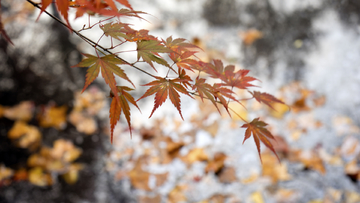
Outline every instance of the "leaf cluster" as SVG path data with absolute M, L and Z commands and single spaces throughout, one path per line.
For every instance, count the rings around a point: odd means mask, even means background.
M 210 62 L 205 62 L 198 59 L 196 55 L 201 49 L 181 38 L 174 39 L 170 37 L 163 39 L 150 35 L 148 30 L 136 30 L 122 21 L 122 17 L 128 17 L 143 19 L 140 15 L 145 13 L 134 10 L 127 0 L 56 0 L 55 4 L 70 30 L 74 32 L 95 48 L 96 55 L 84 54 L 84 59 L 73 67 L 87 67 L 86 79 L 83 91 L 101 74 L 110 90 L 111 103 L 109 113 L 112 142 L 114 129 L 122 114 L 124 115 L 131 133 L 131 116 L 130 103 L 140 110 L 136 102 L 146 97 L 154 95 L 154 106 L 150 118 L 155 112 L 168 98 L 178 111 L 182 119 L 180 93 L 191 98 L 198 96 L 202 101 L 209 100 L 220 112 L 223 107 L 229 115 L 238 114 L 229 107 L 229 102 L 236 102 L 240 104 L 243 99 L 236 94 L 238 89 L 247 90 L 251 96 L 259 102 L 263 103 L 271 108 L 273 103 L 284 103 L 270 94 L 257 91 L 251 91 L 250 88 L 257 87 L 252 83 L 258 79 L 248 75 L 250 70 L 238 69 L 233 65 L 225 66 L 221 60 L 214 60 Z M 257 118 L 249 122 L 237 115 L 246 123 L 241 128 L 246 128 L 244 141 L 252 135 L 260 155 L 260 140 L 276 154 L 270 140 L 274 138 L 265 127 L 266 123 Z M 153 78 L 151 82 L 143 85 L 149 88 L 139 99 L 135 100 L 130 93 L 136 86 L 124 71 L 124 66 L 130 66 Z M 68 17 L 69 8 L 76 10 L 76 19 L 86 14 L 90 16 L 97 15 L 110 17 L 99 22 L 77 31 L 71 28 Z M 136 61 L 129 62 L 121 58 L 121 53 L 115 53 L 114 49 L 127 43 L 133 43 L 137 49 L 132 51 L 137 55 Z M 103 32 L 98 42 L 94 42 L 79 33 L 86 29 L 90 29 L 97 25 Z M 41 0 L 41 13 L 51 4 L 54 0 Z M 102 38 L 109 38 L 112 44 L 108 47 L 103 47 L 99 43 Z M 153 69 L 157 74 L 159 68 L 165 69 L 166 75 L 154 75 L 150 73 Z M 150 69 L 137 67 L 138 63 L 146 63 Z M 120 77 L 121 85 L 116 82 L 115 76 Z M 131 87 L 125 86 L 122 82 L 129 83 Z M 211 77 L 217 82 L 209 82 Z M 124 8 L 118 9 L 119 4 Z

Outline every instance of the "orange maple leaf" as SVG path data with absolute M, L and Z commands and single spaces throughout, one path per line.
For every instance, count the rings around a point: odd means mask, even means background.
M 181 83 L 183 79 L 176 78 L 178 79 L 167 79 L 159 77 L 155 77 L 158 79 L 156 80 L 144 85 L 145 86 L 151 86 L 139 100 L 148 96 L 155 94 L 155 102 L 154 107 L 149 118 L 152 116 L 156 109 L 164 103 L 168 97 L 168 95 L 170 99 L 173 104 L 177 109 L 182 119 L 183 119 L 183 117 L 181 113 L 181 106 L 180 95 L 177 93 L 180 92 L 193 98 L 183 86 Z
M 110 104 L 109 114 L 111 129 L 111 144 L 113 141 L 113 133 L 115 126 L 120 118 L 121 112 L 123 112 L 127 121 L 129 128 L 131 136 L 132 134 L 131 126 L 130 111 L 129 102 L 138 108 L 141 113 L 140 109 L 137 105 L 135 99 L 127 92 L 132 90 L 134 89 L 124 86 L 117 86 L 118 96 L 116 96 L 111 92 L 110 96 L 113 97 L 117 98 L 121 102 L 116 102 L 116 99 L 112 99 L 111 106 Z
M 260 149 L 260 141 L 265 144 L 266 148 L 267 147 L 275 154 L 279 161 L 280 162 L 278 155 L 277 155 L 273 146 L 269 140 L 270 139 L 275 139 L 274 136 L 264 127 L 269 124 L 259 120 L 259 118 L 255 118 L 249 123 L 247 123 L 241 126 L 241 128 L 247 128 L 245 132 L 245 137 L 243 143 L 249 138 L 250 138 L 251 134 L 253 135 L 253 138 L 256 144 L 260 159 L 262 162 L 261 158 Z

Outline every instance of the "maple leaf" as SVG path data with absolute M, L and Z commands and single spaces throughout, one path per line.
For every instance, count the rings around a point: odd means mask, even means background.
M 197 89 L 196 90 L 196 91 L 199 95 L 202 101 L 204 97 L 208 99 L 212 102 L 219 112 L 221 115 L 221 113 L 216 103 L 216 100 L 214 96 L 213 97 L 214 90 L 213 86 L 212 86 L 204 81 L 207 81 L 203 78 L 201 78 L 197 77 L 195 83 L 193 87 L 193 90 Z
M 120 23 L 106 23 L 108 24 L 98 26 L 104 31 L 105 36 L 110 36 L 121 41 L 123 40 L 120 38 L 129 39 L 129 38 L 126 34 L 127 31 L 128 33 L 128 27 L 126 24 Z
M 269 139 L 273 139 L 275 140 L 274 136 L 264 127 L 268 124 L 264 122 L 259 120 L 259 118 L 255 118 L 249 123 L 247 123 L 241 126 L 241 128 L 247 128 L 245 132 L 245 137 L 243 143 L 249 138 L 250 138 L 251 134 L 253 135 L 253 138 L 257 147 L 257 148 L 261 162 L 260 145 L 260 141 L 265 144 L 266 148 L 267 147 L 275 154 L 279 161 L 280 163 L 280 160 L 275 151 L 273 146 L 269 140 Z
M 224 67 L 222 61 L 220 60 L 214 60 L 214 65 L 212 64 L 208 64 L 204 69 L 205 72 L 211 75 L 211 77 L 221 79 L 224 83 L 220 86 L 225 86 L 236 87 L 240 89 L 246 89 L 249 87 L 255 87 L 250 82 L 257 80 L 258 79 L 248 76 L 249 70 L 245 70 L 241 69 L 242 70 L 235 71 L 235 66 L 231 65 Z
M 183 119 L 183 117 L 181 111 L 181 106 L 180 95 L 177 93 L 180 92 L 193 98 L 184 87 L 180 84 L 178 84 L 182 82 L 182 79 L 168 79 L 159 77 L 155 77 L 158 79 L 156 80 L 144 85 L 145 86 L 151 86 L 144 94 L 143 96 L 138 99 L 138 101 L 141 99 L 151 95 L 155 94 L 155 100 L 154 107 L 149 118 L 152 116 L 156 109 L 164 103 L 168 97 L 169 97 L 174 106 L 176 107 L 182 119 Z
M 274 110 L 275 110 L 271 104 L 274 103 L 279 103 L 284 104 L 284 102 L 283 102 L 272 95 L 271 95 L 267 93 L 262 93 L 258 91 L 253 91 L 255 92 L 250 92 L 256 100 L 260 103 L 262 103 L 262 102 Z
M 57 0 L 55 1 L 57 9 L 59 12 L 64 18 L 70 30 L 70 24 L 68 18 L 68 12 L 70 4 L 69 2 L 71 2 L 68 0 Z M 41 5 L 42 3 L 41 11 L 38 17 L 39 18 L 42 13 L 43 12 L 44 12 L 47 7 L 54 1 L 52 0 L 42 0 Z
M 118 93 L 116 97 L 112 91 L 110 94 L 111 97 L 114 97 L 119 99 L 112 99 L 111 106 L 110 104 L 109 114 L 111 129 L 111 143 L 113 143 L 113 133 L 115 126 L 120 118 L 121 112 L 123 112 L 127 121 L 130 130 L 130 134 L 132 134 L 131 127 L 130 111 L 129 102 L 138 108 L 141 113 L 140 109 L 137 105 L 135 99 L 127 92 L 132 90 L 134 89 L 124 86 L 117 86 L 117 91 Z M 119 100 L 119 102 L 116 101 Z
M 112 55 L 108 55 L 101 57 L 95 56 L 88 54 L 84 54 L 85 58 L 78 64 L 72 67 L 89 67 L 87 71 L 85 83 L 84 87 L 82 91 L 83 92 L 97 77 L 100 71 L 106 83 L 107 83 L 114 94 L 117 95 L 117 88 L 115 79 L 114 74 L 115 74 L 131 83 L 134 87 L 134 85 L 129 79 L 122 69 L 116 65 L 125 64 L 119 59 L 115 57 L 117 56 Z M 120 102 L 117 96 L 116 99 Z
M 226 97 L 230 99 L 239 103 L 240 103 L 236 98 L 231 95 L 235 93 L 233 91 L 227 88 L 221 86 L 221 84 L 217 83 L 215 83 L 212 88 L 213 88 L 213 94 L 216 100 L 218 99 L 219 101 L 224 107 L 230 116 L 231 118 L 231 115 L 228 109 L 228 104 L 229 102 L 224 98 Z
M 146 62 L 156 71 L 156 70 L 152 62 L 153 61 L 157 63 L 165 66 L 170 67 L 168 63 L 163 59 L 160 57 L 158 53 L 167 53 L 172 51 L 166 47 L 156 40 L 141 40 L 143 41 L 138 41 L 137 44 L 138 59 L 139 61 L 140 57 Z
M 181 51 L 187 51 L 188 49 L 189 48 L 200 49 L 199 47 L 193 44 L 185 42 L 187 40 L 182 38 L 177 38 L 173 40 L 171 35 L 170 37 L 169 37 L 165 40 L 167 41 L 163 40 L 162 40 L 166 47 L 168 47 L 170 49 L 179 53 L 181 53 Z

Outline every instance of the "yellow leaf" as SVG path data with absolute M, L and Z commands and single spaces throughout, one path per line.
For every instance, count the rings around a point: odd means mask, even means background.
M 289 180 L 291 179 L 291 175 L 288 173 L 287 169 L 287 165 L 284 163 L 279 164 L 278 159 L 272 154 L 268 152 L 264 153 L 262 153 L 262 172 L 263 176 L 270 176 L 274 184 L 275 183 L 278 181 L 284 181 Z
M 53 127 L 60 130 L 60 129 L 64 129 L 66 126 L 66 115 L 67 107 L 65 106 L 58 107 L 52 106 L 48 107 L 46 107 L 44 111 L 39 117 L 39 125 L 42 127 L 48 128 L 49 127 Z
M 183 190 L 187 187 L 182 185 L 178 185 L 169 193 L 168 198 L 168 202 L 171 203 L 178 203 L 183 202 L 185 203 L 187 199 L 183 192 Z
M 252 202 L 253 203 L 264 203 L 264 200 L 261 193 L 259 192 L 255 192 L 253 193 L 252 193 L 250 197 Z
M 72 184 L 76 183 L 79 177 L 79 171 L 83 169 L 83 165 L 81 164 L 71 164 L 70 168 L 68 172 L 62 175 L 62 176 L 64 179 L 68 184 Z
M 44 172 L 42 168 L 38 167 L 36 167 L 29 170 L 29 181 L 33 184 L 39 186 L 45 186 L 52 185 L 53 182 L 51 177 L 50 174 Z
M 185 163 L 190 164 L 191 164 L 197 161 L 206 161 L 208 160 L 208 156 L 207 156 L 202 148 L 196 148 L 194 149 L 193 149 L 185 156 L 181 158 Z
M 42 137 L 40 132 L 35 126 L 31 126 L 22 121 L 16 121 L 14 125 L 8 132 L 8 137 L 16 142 L 17 145 L 22 148 L 28 148 L 31 150 L 33 150 L 40 146 L 41 139 Z
M 269 108 L 270 110 L 270 115 L 274 117 L 275 118 L 279 119 L 283 118 L 284 114 L 288 112 L 289 112 L 289 107 L 287 105 L 279 103 L 273 103 L 272 105 L 274 109 Z

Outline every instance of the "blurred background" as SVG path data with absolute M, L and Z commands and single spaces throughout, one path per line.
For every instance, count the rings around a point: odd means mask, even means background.
M 109 90 L 100 77 L 82 95 L 86 68 L 70 68 L 82 59 L 81 53 L 92 53 L 93 49 L 64 27 L 43 14 L 36 23 L 39 11 L 24 0 L 1 0 L 2 23 L 15 46 L 10 45 L 0 36 L 0 202 L 8 203 L 19 202 L 106 202 L 175 203 L 180 202 L 203 203 L 292 203 L 360 203 L 360 68 L 360 2 L 356 0 L 305 0 L 301 1 L 291 0 L 157 0 L 129 1 L 134 9 L 149 13 L 143 17 L 148 21 L 130 20 L 135 29 L 148 29 L 152 35 L 165 39 L 170 36 L 187 39 L 205 50 L 197 56 L 207 62 L 217 59 L 223 60 L 225 64 L 234 64 L 237 68 L 250 70 L 250 75 L 260 80 L 254 90 L 269 93 L 279 98 L 288 105 L 275 105 L 273 110 L 254 101 L 244 101 L 245 107 L 232 106 L 240 115 L 248 120 L 259 117 L 269 124 L 268 128 L 276 137 L 275 148 L 281 162 L 263 146 L 261 161 L 252 138 L 243 144 L 244 130 L 239 127 L 244 123 L 236 117 L 231 118 L 224 112 L 221 116 L 211 104 L 203 103 L 184 97 L 182 101 L 183 121 L 171 103 L 167 102 L 155 112 L 153 118 L 147 119 L 153 107 L 153 98 L 147 98 L 138 102 L 142 112 L 132 109 L 132 139 L 126 121 L 122 117 L 114 132 L 114 143 L 110 144 L 108 117 L 109 105 Z M 141 86 L 152 78 L 140 77 L 138 71 L 125 68 L 126 72 L 137 88 L 133 96 L 138 99 L 146 90 Z M 96 41 L 102 33 L 95 29 L 82 33 Z M 81 29 L 88 18 L 75 20 L 72 26 L 77 30 Z M 131 53 L 127 53 L 129 58 L 136 57 Z

